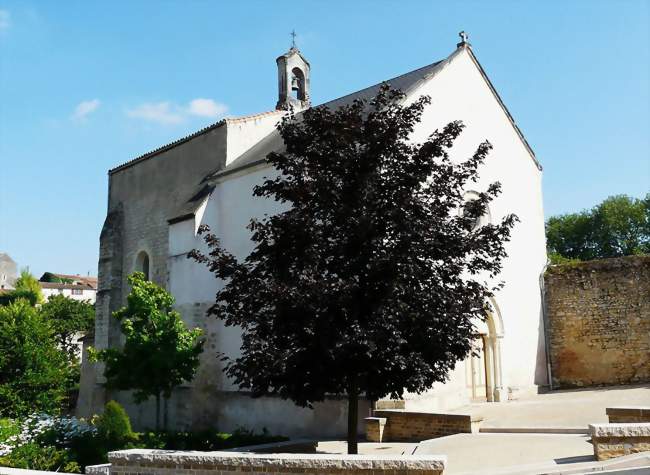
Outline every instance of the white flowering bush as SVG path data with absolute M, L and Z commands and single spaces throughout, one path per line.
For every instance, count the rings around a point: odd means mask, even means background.
M 43 447 L 50 446 L 60 448 L 68 447 L 75 439 L 89 437 L 94 437 L 97 433 L 97 429 L 83 420 L 75 417 L 55 416 L 51 416 L 46 414 L 38 413 L 27 417 L 20 422 L 19 432 L 6 438 L 5 440 L 0 442 L 0 457 L 5 457 L 11 454 L 17 448 L 29 444 L 35 443 Z

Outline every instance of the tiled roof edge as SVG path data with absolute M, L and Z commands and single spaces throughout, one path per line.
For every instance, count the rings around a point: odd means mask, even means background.
M 122 164 L 108 171 L 109 175 L 113 174 L 147 159 L 173 148 L 194 138 L 217 128 L 225 124 L 226 124 L 227 119 L 223 119 L 219 121 L 191 134 L 146 153 Z
M 285 112 L 286 111 L 273 110 L 241 117 L 225 118 L 200 130 L 148 152 L 109 170 L 109 174 L 112 174 L 121 170 L 129 167 L 163 152 L 175 147 L 192 139 L 200 135 L 210 131 L 225 124 L 232 123 L 234 124 L 248 121 Z

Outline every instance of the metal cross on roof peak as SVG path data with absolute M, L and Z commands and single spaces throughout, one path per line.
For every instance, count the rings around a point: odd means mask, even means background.
M 296 48 L 296 44 L 295 40 L 297 35 L 296 34 L 295 30 L 296 29 L 292 30 L 291 34 L 290 34 L 292 38 L 292 46 L 290 46 L 294 49 Z

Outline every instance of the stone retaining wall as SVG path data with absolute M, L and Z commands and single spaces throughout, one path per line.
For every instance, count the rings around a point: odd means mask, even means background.
M 549 349 L 554 387 L 574 387 L 639 383 L 650 381 L 650 256 L 633 256 L 549 267 L 545 277 L 545 287 L 548 328 Z
M 638 407 L 627 406 L 629 407 L 614 407 L 606 408 L 606 413 L 608 417 L 609 423 L 650 423 L 650 406 L 646 407 L 636 406 Z
M 477 423 L 476 418 L 473 422 L 471 415 L 412 412 L 394 410 L 378 410 L 374 412 L 375 417 L 366 419 L 368 440 L 379 442 L 384 441 L 417 441 L 449 435 L 472 432 L 472 422 Z M 370 434 L 367 429 L 371 429 Z
M 135 449 L 109 453 L 110 475 L 240 475 L 244 472 L 251 475 L 294 473 L 326 475 L 361 474 L 366 475 L 442 475 L 446 462 L 446 456 L 401 456 L 379 455 L 374 456 L 356 455 L 304 454 L 262 454 L 219 452 L 187 452 Z
M 0 467 L 0 475 L 66 475 L 66 473 L 62 472 L 40 471 L 38 470 L 20 469 L 4 467 Z
M 618 424 L 591 424 L 589 428 L 595 456 L 599 461 L 621 456 L 650 451 L 650 423 L 622 423 Z

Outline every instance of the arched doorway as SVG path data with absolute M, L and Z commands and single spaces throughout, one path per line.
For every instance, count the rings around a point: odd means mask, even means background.
M 469 399 L 474 402 L 497 402 L 505 400 L 505 393 L 502 385 L 501 362 L 501 340 L 503 336 L 503 330 L 501 316 L 496 302 L 491 301 L 490 310 L 485 320 L 476 322 L 477 335 L 474 341 L 472 354 L 465 360 L 466 366 L 466 383 Z

